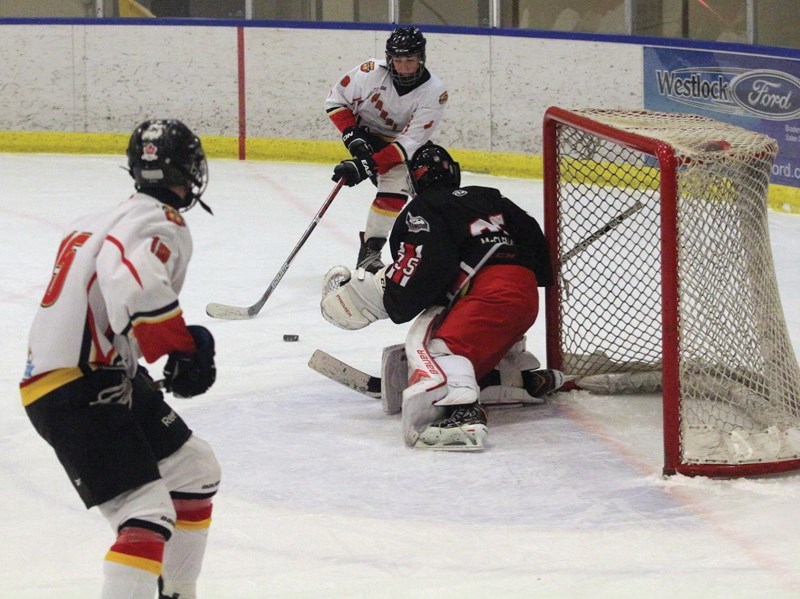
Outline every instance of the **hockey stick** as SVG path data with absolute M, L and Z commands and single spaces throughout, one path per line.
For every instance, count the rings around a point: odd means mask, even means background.
M 644 204 L 637 200 L 635 204 L 620 213 L 603 226 L 599 228 L 564 254 L 561 260 L 562 264 L 566 262 L 587 249 L 587 247 L 615 228 L 625 220 L 643 208 Z
M 375 398 L 381 398 L 381 378 L 372 376 L 349 365 L 323 351 L 318 349 L 312 355 L 308 363 L 309 367 L 332 380 L 370 397 Z M 497 243 L 490 247 L 476 266 L 472 267 L 461 263 L 467 275 L 454 292 L 448 294 L 449 302 L 448 309 L 449 309 L 469 283 L 477 272 L 499 248 L 502 244 Z
M 321 350 L 316 349 L 308 362 L 309 367 L 332 380 L 369 397 L 377 399 L 381 398 L 381 379 L 370 375 L 349 365 Z
M 332 380 L 366 396 L 375 399 L 382 399 L 381 387 L 382 379 L 368 374 L 317 348 L 312 355 L 308 363 L 310 368 Z M 540 398 L 526 397 L 516 394 L 508 397 L 502 396 L 492 396 L 490 400 L 482 399 L 483 404 L 489 406 L 516 405 L 525 404 L 537 405 L 545 402 Z M 565 376 L 564 381 L 573 380 L 573 376 Z M 496 389 L 500 387 L 489 387 L 488 390 Z
M 213 318 L 233 320 L 241 320 L 251 318 L 258 314 L 281 280 L 295 257 L 332 203 L 344 183 L 344 178 L 340 178 L 286 260 L 260 299 L 254 304 L 248 307 L 241 307 L 218 303 L 209 303 L 206 308 L 206 313 Z

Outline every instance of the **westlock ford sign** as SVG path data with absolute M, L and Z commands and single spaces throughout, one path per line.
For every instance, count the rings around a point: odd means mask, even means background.
M 731 114 L 749 115 L 772 120 L 790 120 L 800 117 L 800 80 L 781 71 L 764 70 L 744 71 L 732 68 L 685 68 L 672 71 L 658 69 L 655 73 L 658 85 L 659 94 L 679 103 Z
M 669 112 L 690 112 L 713 118 L 768 135 L 778 142 L 779 152 L 773 167 L 772 182 L 800 188 L 800 60 L 731 52 L 720 52 L 709 50 L 692 50 L 645 46 L 643 63 L 644 107 L 650 110 Z

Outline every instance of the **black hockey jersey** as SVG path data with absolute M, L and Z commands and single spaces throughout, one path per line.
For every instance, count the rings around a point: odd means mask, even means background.
M 392 321 L 399 323 L 408 322 L 430 305 L 447 305 L 447 296 L 466 267 L 475 267 L 495 244 L 500 244 L 485 265 L 502 264 L 519 265 L 535 272 L 539 287 L 552 284 L 552 270 L 547 243 L 538 222 L 496 189 L 476 186 L 458 188 L 434 186 L 410 201 L 396 219 L 389 240 L 391 254 L 394 261 L 387 269 L 384 305 Z

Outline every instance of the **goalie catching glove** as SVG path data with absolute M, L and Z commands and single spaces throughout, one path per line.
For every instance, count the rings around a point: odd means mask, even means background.
M 163 372 L 166 390 L 179 398 L 189 398 L 206 392 L 214 384 L 216 377 L 216 369 L 214 361 L 215 347 L 213 336 L 205 327 L 190 324 L 187 328 L 194 339 L 198 350 L 192 354 L 181 352 L 172 352 L 169 356 Z
M 361 329 L 378 320 L 389 318 L 383 304 L 383 297 L 385 285 L 385 267 L 374 274 L 361 268 L 353 271 L 344 266 L 335 266 L 326 273 L 323 283 L 323 295 L 320 306 L 323 317 L 329 322 L 340 328 L 351 330 Z

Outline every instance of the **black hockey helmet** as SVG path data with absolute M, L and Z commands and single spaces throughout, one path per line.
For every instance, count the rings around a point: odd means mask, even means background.
M 421 31 L 415 27 L 397 27 L 392 32 L 387 40 L 385 49 L 387 64 L 393 79 L 399 86 L 412 86 L 422 77 L 425 67 L 426 53 L 425 54 L 426 41 Z M 418 56 L 420 63 L 418 69 L 413 74 L 402 75 L 397 72 L 392 63 L 392 57 L 405 57 L 407 56 Z
M 416 151 L 409 163 L 409 170 L 413 186 L 417 194 L 434 185 L 439 185 L 456 188 L 460 186 L 461 179 L 459 163 L 455 162 L 449 154 L 443 147 L 428 142 Z
M 197 201 L 210 212 L 208 208 L 200 199 L 206 188 L 208 181 L 208 169 L 206 157 L 199 138 L 181 121 L 173 119 L 149 119 L 138 125 L 132 134 L 126 151 L 129 171 L 135 182 L 136 190 L 151 188 L 168 188 L 174 186 L 184 186 L 189 189 L 183 202 L 178 208 L 187 211 Z

